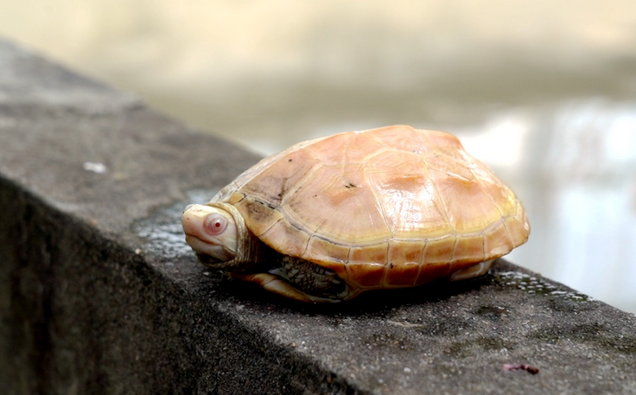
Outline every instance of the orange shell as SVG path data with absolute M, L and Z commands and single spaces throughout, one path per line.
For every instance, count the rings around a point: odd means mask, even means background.
M 443 132 L 414 129 L 408 126 L 392 126 L 360 132 L 348 132 L 298 144 L 276 155 L 266 158 L 244 173 L 217 194 L 213 200 L 226 201 L 235 206 L 244 218 L 249 229 L 266 244 L 284 254 L 303 258 L 333 270 L 352 286 L 363 289 L 407 287 L 422 284 L 484 261 L 503 256 L 527 240 L 530 229 L 524 209 L 512 191 L 483 164 L 466 153 L 457 137 Z

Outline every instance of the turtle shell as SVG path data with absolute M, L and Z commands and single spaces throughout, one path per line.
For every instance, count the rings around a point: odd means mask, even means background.
M 480 262 L 500 257 L 527 240 L 530 228 L 524 209 L 512 191 L 483 164 L 465 152 L 459 140 L 454 136 L 444 132 L 414 129 L 408 126 L 393 126 L 360 132 L 348 132 L 298 144 L 255 165 L 218 193 L 213 200 L 225 201 L 235 206 L 243 217 L 249 230 L 262 241 L 280 253 L 305 259 L 332 270 L 351 285 L 363 289 L 405 287 L 417 285 L 442 277 Z

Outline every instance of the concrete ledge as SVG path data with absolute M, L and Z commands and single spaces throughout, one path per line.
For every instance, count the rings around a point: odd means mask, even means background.
M 182 240 L 179 225 L 179 211 L 189 200 L 210 194 L 259 158 L 213 136 L 199 134 L 150 110 L 132 96 L 90 81 L 0 40 L 0 346 L 0 381 L 6 394 L 57 393 L 131 393 L 298 394 L 545 393 L 636 393 L 636 318 L 500 259 L 488 277 L 448 287 L 445 283 L 403 292 L 378 293 L 344 306 L 313 307 L 290 304 L 251 287 L 232 282 L 196 263 Z M 540 370 L 536 375 L 524 370 L 505 371 L 504 364 L 524 363 Z

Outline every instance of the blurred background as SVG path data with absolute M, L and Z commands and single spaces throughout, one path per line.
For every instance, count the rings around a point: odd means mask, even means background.
M 461 137 L 467 150 L 491 166 L 517 192 L 527 209 L 534 230 L 528 243 L 511 253 L 510 260 L 625 310 L 636 313 L 636 3 L 632 0 L 468 1 L 341 1 L 299 2 L 280 0 L 260 1 L 82 0 L 0 0 L 0 34 L 85 74 L 139 95 L 153 107 L 210 133 L 220 134 L 263 154 L 271 154 L 301 140 L 353 129 L 358 130 L 398 123 L 453 132 Z

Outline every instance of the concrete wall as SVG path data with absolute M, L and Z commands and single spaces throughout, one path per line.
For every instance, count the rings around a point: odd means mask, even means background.
M 103 393 L 324 394 L 519 393 L 636 393 L 636 318 L 501 259 L 487 277 L 453 286 L 442 284 L 401 292 L 378 293 L 347 305 L 322 307 L 298 306 L 234 282 L 197 264 L 182 240 L 179 227 L 179 209 L 194 200 L 203 200 L 259 158 L 215 137 L 199 134 L 146 108 L 135 97 L 84 78 L 0 40 L 0 385 L 5 394 L 59 393 L 66 394 Z M 524 363 L 540 369 L 537 375 L 524 370 L 505 371 L 504 364 Z

